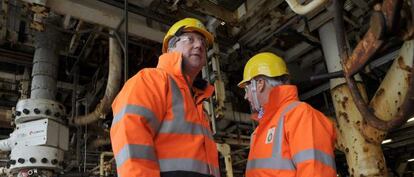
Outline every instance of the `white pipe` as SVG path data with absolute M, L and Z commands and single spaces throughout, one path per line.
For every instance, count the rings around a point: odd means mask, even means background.
M 100 169 L 99 167 L 100 176 L 104 176 L 104 167 L 105 163 L 104 163 L 105 161 L 104 160 L 105 156 L 113 156 L 113 152 L 102 152 L 100 156 L 100 167 L 99 165 Z
M 102 98 L 100 102 L 96 107 L 94 111 L 84 116 L 76 117 L 72 122 L 76 125 L 84 125 L 92 123 L 97 121 L 101 118 L 104 118 L 111 109 L 111 104 L 117 94 L 119 90 L 121 77 L 121 69 L 122 71 L 121 64 L 122 63 L 121 56 L 121 49 L 115 38 L 109 38 L 109 68 L 108 79 L 104 97 Z
M 0 150 L 3 151 L 11 151 L 12 147 L 12 142 L 11 138 L 7 138 L 9 139 L 0 140 Z
M 323 5 L 328 1 L 326 0 L 311 0 L 313 1 L 305 5 L 300 4 L 298 1 L 299 0 L 286 0 L 286 1 L 292 10 L 296 13 L 300 15 L 305 15 Z
M 225 161 L 226 177 L 233 177 L 233 172 L 231 156 L 231 149 L 229 145 L 230 144 L 221 144 L 217 143 L 217 148 L 220 153 L 221 153 L 224 158 Z

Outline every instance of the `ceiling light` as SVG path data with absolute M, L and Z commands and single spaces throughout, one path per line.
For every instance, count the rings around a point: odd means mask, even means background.
M 383 141 L 382 140 L 382 144 L 384 144 L 392 142 L 392 140 L 391 139 L 387 139 Z
M 414 117 L 413 117 L 407 120 L 409 121 L 406 122 L 410 122 L 414 121 Z
M 414 157 L 413 159 L 406 160 L 409 162 L 413 162 L 414 161 Z

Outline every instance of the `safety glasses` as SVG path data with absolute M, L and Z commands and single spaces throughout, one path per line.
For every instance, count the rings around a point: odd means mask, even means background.
M 202 46 L 206 48 L 207 46 L 207 42 L 205 38 L 201 38 L 193 36 L 185 35 L 181 35 L 183 36 L 180 36 L 178 41 L 176 42 L 180 41 L 186 44 L 195 44 L 197 42 L 201 43 Z
M 253 79 L 251 81 L 247 82 L 246 83 L 244 87 L 243 86 L 245 93 L 245 95 L 248 95 L 250 91 L 253 91 L 251 90 L 256 88 L 256 83 L 257 81 Z

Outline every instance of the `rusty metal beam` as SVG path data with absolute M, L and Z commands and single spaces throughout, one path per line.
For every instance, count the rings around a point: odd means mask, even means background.
M 414 79 L 410 78 L 408 92 L 403 104 L 401 106 L 401 111 L 398 112 L 395 119 L 388 121 L 384 121 L 376 116 L 367 105 L 358 89 L 357 85 L 353 77 L 354 74 L 359 71 L 359 69 L 363 67 L 370 57 L 379 49 L 383 41 L 380 39 L 385 32 L 389 34 L 393 32 L 395 27 L 395 21 L 400 17 L 396 15 L 401 5 L 401 0 L 384 0 L 382 7 L 382 13 L 378 12 L 375 12 L 371 21 L 370 28 L 363 39 L 360 42 L 354 50 L 350 58 L 348 52 L 348 51 L 345 41 L 345 37 L 342 12 L 342 5 L 336 0 L 334 2 L 336 10 L 335 17 L 335 26 L 337 30 L 338 44 L 346 81 L 359 111 L 360 111 L 366 121 L 372 126 L 378 129 L 385 131 L 391 128 L 400 126 L 407 120 L 413 104 L 413 100 L 412 98 L 414 95 L 413 91 Z M 409 71 L 413 74 L 414 74 L 414 71 Z M 384 13 L 384 18 L 381 17 Z M 386 26 L 386 31 L 384 31 Z
M 395 31 L 397 20 L 398 22 L 399 16 L 397 13 L 401 8 L 402 0 L 387 0 L 383 2 L 381 11 L 374 11 L 371 18 L 371 22 L 370 27 L 368 31 L 365 35 L 363 39 L 361 40 L 353 51 L 351 56 L 345 60 L 346 64 L 346 68 L 344 68 L 345 73 L 349 75 L 353 75 L 359 71 L 365 64 L 377 51 L 381 47 L 383 43 L 382 36 L 385 34 L 391 34 Z M 337 16 L 341 12 L 336 12 Z M 338 11 L 342 10 L 342 8 L 339 10 Z M 343 17 L 340 18 L 343 20 Z
M 365 64 L 376 52 L 381 46 L 384 42 L 381 40 L 377 40 L 371 29 L 365 34 L 365 35 L 363 39 L 358 43 L 352 54 L 345 64 L 346 68 L 343 69 L 351 75 L 352 75 L 356 73 L 362 68 L 363 68 Z

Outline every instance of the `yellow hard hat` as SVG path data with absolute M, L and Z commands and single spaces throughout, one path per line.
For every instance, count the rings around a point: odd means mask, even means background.
M 197 32 L 203 35 L 206 39 L 208 43 L 209 46 L 213 43 L 214 39 L 213 35 L 209 32 L 208 32 L 206 28 L 201 21 L 198 20 L 194 18 L 185 18 L 173 24 L 166 34 L 163 40 L 163 46 L 162 51 L 163 53 L 167 52 L 169 40 L 175 35 L 178 30 L 183 30 L 183 32 Z
M 287 74 L 289 74 L 285 63 L 283 59 L 280 57 L 272 53 L 268 52 L 263 52 L 258 54 L 257 54 L 250 59 L 249 60 L 246 64 L 244 68 L 243 79 L 238 85 L 239 87 L 243 87 L 245 83 L 249 81 L 253 78 L 257 76 L 262 75 L 270 77 L 274 77 L 281 76 Z

